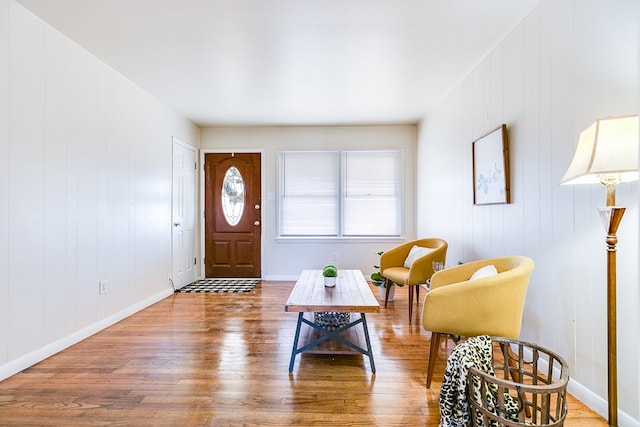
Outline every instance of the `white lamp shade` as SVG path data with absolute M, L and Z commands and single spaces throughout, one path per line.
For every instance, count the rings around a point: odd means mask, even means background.
M 561 181 L 561 184 L 583 184 L 603 182 L 603 177 L 612 176 L 619 182 L 638 181 L 639 134 L 639 123 L 637 115 L 620 117 L 610 117 L 597 120 L 581 133 L 576 151 L 569 167 Z

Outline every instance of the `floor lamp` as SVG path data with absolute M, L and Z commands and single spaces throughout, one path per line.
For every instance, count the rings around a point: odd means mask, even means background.
M 608 358 L 608 426 L 618 427 L 617 392 L 617 348 L 616 325 L 616 258 L 617 230 L 626 208 L 615 205 L 615 188 L 618 183 L 638 180 L 638 159 L 639 153 L 638 116 L 634 116 L 614 117 L 599 119 L 580 134 L 578 145 L 570 166 L 562 179 L 561 184 L 579 184 L 600 183 L 606 186 L 606 207 L 598 208 L 606 230 L 607 260 L 607 326 Z

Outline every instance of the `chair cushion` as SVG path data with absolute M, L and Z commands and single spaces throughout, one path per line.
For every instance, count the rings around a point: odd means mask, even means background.
M 414 245 L 411 249 L 407 257 L 404 262 L 404 267 L 410 268 L 414 261 L 419 258 L 435 250 L 435 249 L 431 248 L 421 247 Z
M 384 277 L 392 282 L 400 285 L 404 285 L 408 284 L 410 273 L 410 269 L 403 267 L 390 267 L 384 270 L 383 273 Z
M 469 280 L 474 280 L 489 277 L 494 276 L 498 274 L 496 267 L 493 265 L 487 265 L 474 272 L 473 274 L 470 278 Z

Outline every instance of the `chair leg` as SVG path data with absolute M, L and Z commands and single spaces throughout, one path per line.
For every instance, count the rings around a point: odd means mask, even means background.
M 409 323 L 413 322 L 412 321 L 413 298 L 413 296 L 414 286 L 408 286 L 408 295 L 409 293 L 408 300 L 408 305 L 409 319 Z
M 416 302 L 419 306 L 420 301 L 419 299 L 420 285 L 416 285 L 418 286 L 415 286 L 416 290 Z
M 387 308 L 387 304 L 390 291 L 390 281 L 387 279 L 385 279 L 385 298 L 384 307 Z
M 431 335 L 429 356 L 427 369 L 426 388 L 428 389 L 430 388 L 438 352 L 440 340 L 440 333 L 432 332 Z

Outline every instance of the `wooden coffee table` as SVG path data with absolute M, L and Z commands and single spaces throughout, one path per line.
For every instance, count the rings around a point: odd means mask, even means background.
M 369 357 L 372 373 L 376 372 L 368 331 L 365 313 L 379 312 L 380 308 L 379 304 L 360 270 L 338 270 L 337 285 L 331 288 L 325 287 L 321 270 L 304 270 L 299 277 L 285 304 L 285 312 L 299 312 L 289 369 L 292 373 L 296 355 L 303 352 L 328 353 L 334 354 L 353 353 L 360 353 Z M 323 326 L 314 322 L 315 313 L 348 313 L 346 322 L 339 323 L 335 328 Z M 301 327 L 303 323 L 309 326 L 305 335 L 301 338 Z M 352 328 L 362 324 L 363 334 Z M 362 336 L 365 340 L 364 346 L 361 340 Z M 301 341 L 306 342 L 299 348 Z M 333 343 L 328 341 L 333 338 Z

